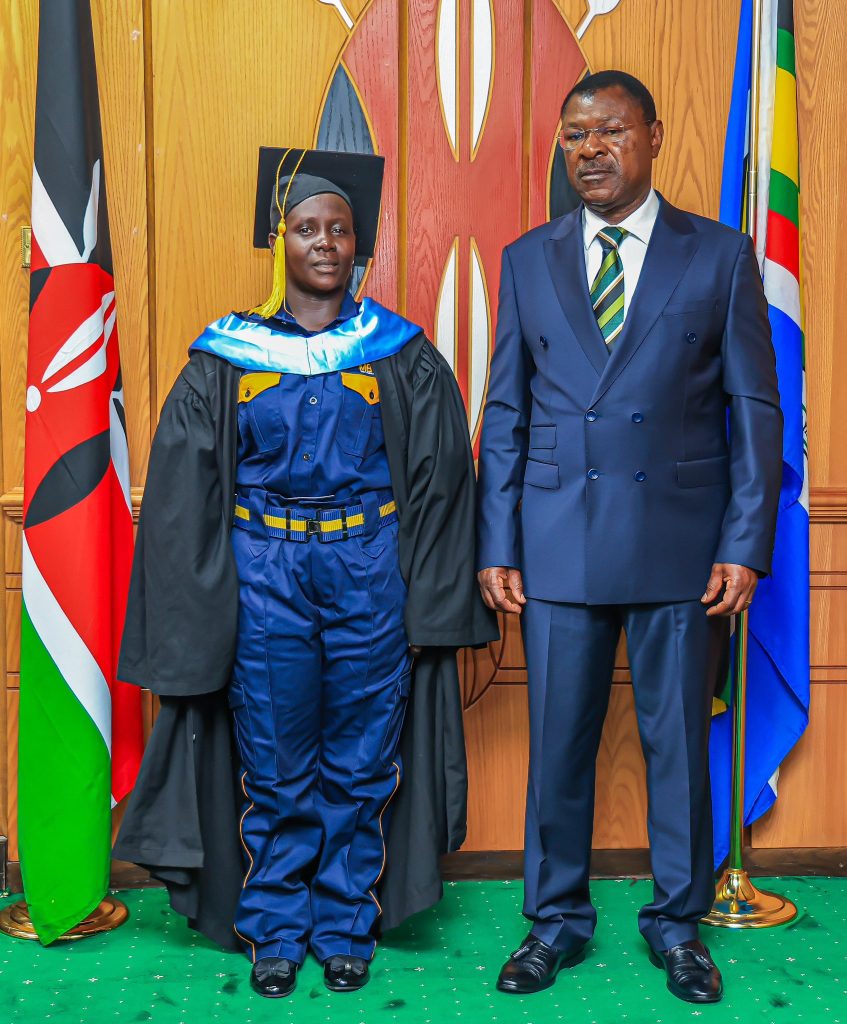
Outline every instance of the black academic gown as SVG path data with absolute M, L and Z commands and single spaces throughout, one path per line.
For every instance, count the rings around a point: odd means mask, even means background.
M 229 537 L 234 509 L 239 369 L 208 353 L 194 352 L 165 402 L 152 448 L 139 524 L 118 677 L 151 690 L 160 698 L 160 708 L 112 855 L 142 865 L 168 886 L 172 907 L 197 929 L 224 947 L 240 948 L 231 927 L 244 873 L 238 823 L 242 799 L 226 695 L 235 651 L 239 586 Z M 399 522 L 399 559 L 408 590 L 405 619 L 409 642 L 425 648 L 417 661 L 400 746 L 405 776 L 394 803 L 381 888 L 382 929 L 389 929 L 441 899 L 442 886 L 438 865 L 439 854 L 458 849 L 465 837 L 467 774 L 455 648 L 481 645 L 497 638 L 496 621 L 480 599 L 474 573 L 475 476 L 464 407 L 451 369 L 422 333 L 396 354 L 372 363 L 379 384 L 386 449 Z

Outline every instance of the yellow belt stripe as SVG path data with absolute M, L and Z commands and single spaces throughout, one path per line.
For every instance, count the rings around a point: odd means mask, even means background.
M 294 520 L 290 522 L 284 517 L 266 514 L 262 516 L 264 523 L 269 527 L 301 532 L 305 531 L 307 523 L 303 520 Z M 321 532 L 330 532 L 344 528 L 342 518 L 320 522 Z M 379 507 L 380 518 L 384 518 L 396 511 L 396 504 L 393 500 Z M 364 525 L 364 513 L 359 513 L 347 518 L 347 528 Z M 251 515 L 249 510 L 237 504 L 235 510 L 236 517 L 246 521 L 250 521 Z

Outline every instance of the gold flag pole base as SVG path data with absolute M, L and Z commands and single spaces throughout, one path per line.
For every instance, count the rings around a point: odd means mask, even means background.
M 124 923 L 130 915 L 125 903 L 108 894 L 94 911 L 76 926 L 59 937 L 56 941 L 73 941 L 95 934 L 115 929 Z M 0 913 L 0 932 L 22 939 L 38 940 L 38 935 L 31 922 L 26 901 L 19 901 L 4 908 Z
M 797 914 L 796 906 L 790 901 L 776 894 L 755 888 L 746 871 L 742 869 L 726 869 L 716 887 L 716 896 L 711 912 L 701 920 L 703 924 L 734 929 L 765 928 L 784 924 L 794 919 Z

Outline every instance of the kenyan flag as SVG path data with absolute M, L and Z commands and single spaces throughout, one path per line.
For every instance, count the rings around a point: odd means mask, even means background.
M 100 903 L 108 885 L 112 806 L 132 788 L 141 756 L 140 691 L 115 679 L 132 555 L 132 518 L 129 492 L 128 453 L 108 225 L 92 26 L 88 0 L 41 0 L 32 205 L 32 259 L 26 413 L 19 751 L 19 837 L 24 887 L 32 922 L 45 945 L 81 921 Z

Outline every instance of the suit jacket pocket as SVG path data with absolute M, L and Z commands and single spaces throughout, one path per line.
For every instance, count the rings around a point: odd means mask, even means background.
M 677 480 L 680 487 L 689 488 L 729 483 L 729 457 L 724 455 L 705 459 L 683 461 L 676 464 Z
M 549 425 L 530 425 L 529 447 L 533 449 L 537 448 L 542 449 L 553 449 L 556 445 L 556 424 Z
M 541 462 L 528 458 L 526 465 L 524 481 L 527 485 L 548 489 L 559 489 L 559 465 Z
M 670 316 L 695 313 L 700 312 L 712 312 L 716 307 L 717 303 L 715 299 L 707 299 L 705 300 L 697 300 L 685 302 L 668 303 L 662 311 L 662 316 Z

